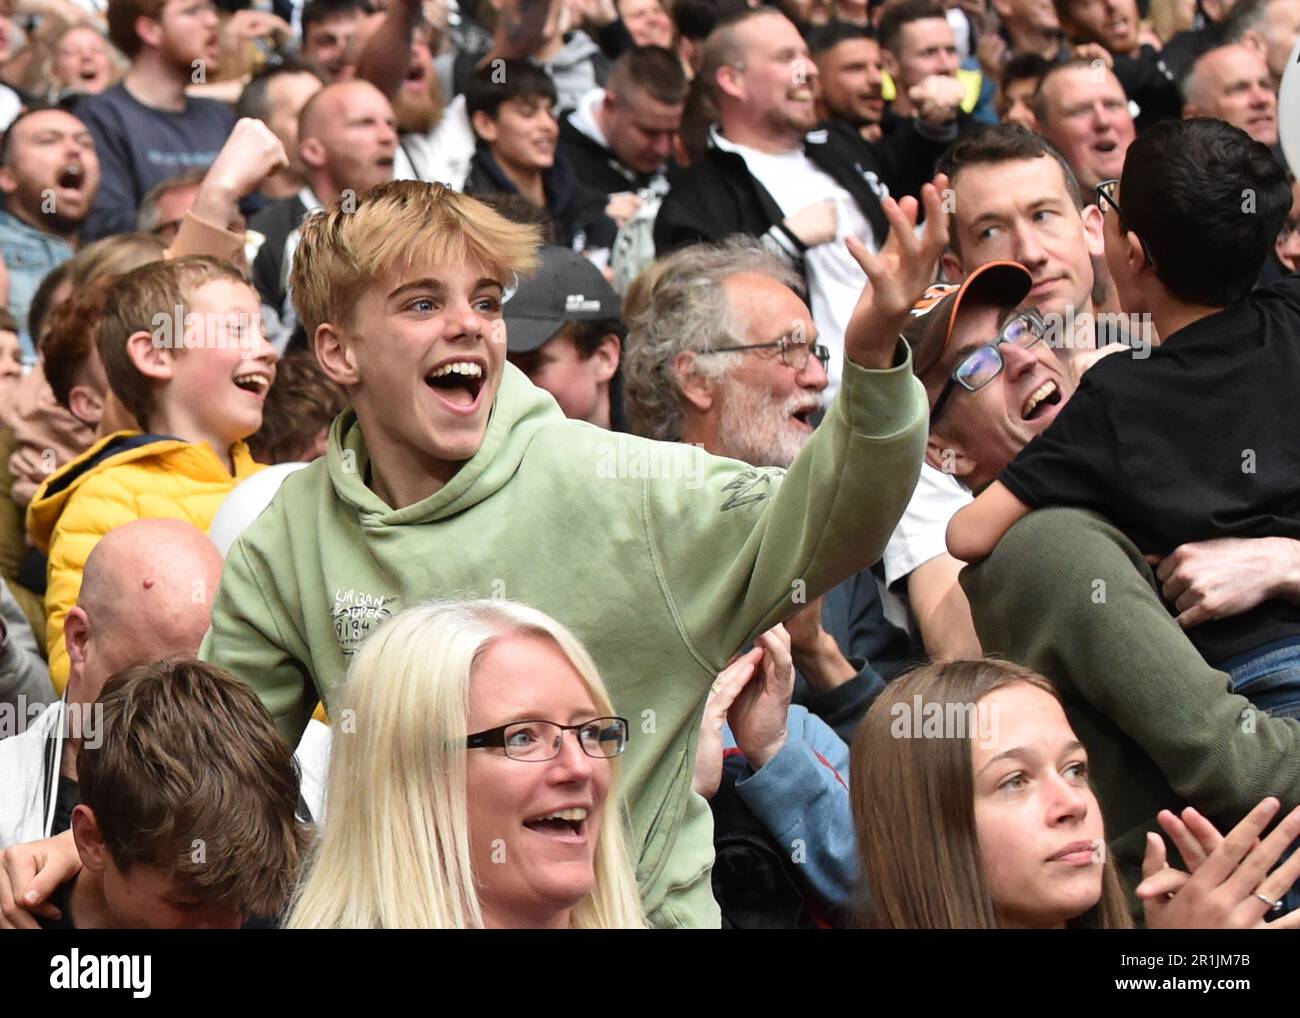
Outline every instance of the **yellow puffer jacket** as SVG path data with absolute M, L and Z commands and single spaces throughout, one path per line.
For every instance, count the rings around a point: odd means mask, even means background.
M 245 443 L 239 442 L 230 451 L 236 469 L 233 477 L 208 443 L 191 443 L 168 437 L 124 431 L 109 435 L 45 480 L 34 496 L 27 515 L 27 530 L 34 544 L 48 555 L 46 606 L 48 621 L 46 633 L 51 678 L 60 695 L 68 681 L 69 661 L 63 639 L 64 617 L 77 600 L 84 566 L 95 544 L 108 532 L 138 518 L 165 518 L 186 520 L 206 532 L 223 500 L 238 482 L 263 468 L 253 461 Z

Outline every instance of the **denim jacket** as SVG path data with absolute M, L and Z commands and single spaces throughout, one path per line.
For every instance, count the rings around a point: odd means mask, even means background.
M 9 276 L 9 293 L 8 308 L 19 324 L 24 359 L 32 360 L 35 356 L 35 343 L 28 331 L 28 312 L 33 297 L 47 273 L 70 258 L 74 252 L 69 243 L 29 225 L 7 211 L 0 209 L 0 253 Z

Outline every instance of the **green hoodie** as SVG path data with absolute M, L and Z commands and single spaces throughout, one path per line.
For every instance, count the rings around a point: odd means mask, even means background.
M 440 491 L 417 503 L 394 511 L 367 487 L 368 453 L 355 414 L 348 410 L 333 423 L 327 457 L 287 478 L 274 501 L 230 550 L 201 654 L 252 684 L 291 746 L 297 743 L 318 696 L 331 708 L 352 655 L 367 632 L 404 607 L 439 597 L 504 597 L 537 607 L 570 627 L 589 649 L 632 736 L 621 770 L 640 889 L 649 920 L 656 926 L 718 927 L 721 917 L 711 894 L 712 826 L 708 805 L 691 788 L 698 723 L 711 683 L 733 653 L 793 610 L 878 559 L 915 486 L 926 439 L 927 401 L 903 347 L 903 363 L 882 372 L 847 364 L 841 394 L 787 474 L 708 455 L 698 448 L 617 434 L 565 418 L 552 398 L 507 364 L 481 448 Z

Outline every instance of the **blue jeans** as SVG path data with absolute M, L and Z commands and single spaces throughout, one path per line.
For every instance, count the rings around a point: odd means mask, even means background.
M 1255 706 L 1273 716 L 1300 718 L 1300 640 L 1267 644 L 1254 656 L 1241 655 L 1219 665 L 1231 675 L 1234 692 L 1251 700 Z M 1296 883 L 1283 898 L 1283 907 L 1280 912 L 1266 917 L 1271 918 L 1300 908 L 1300 883 Z M 1282 856 L 1283 861 L 1293 853 L 1289 850 Z

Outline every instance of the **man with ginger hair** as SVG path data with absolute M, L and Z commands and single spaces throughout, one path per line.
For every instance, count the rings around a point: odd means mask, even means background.
M 350 213 L 338 208 L 305 222 L 292 276 L 295 302 L 324 372 L 345 389 L 352 407 L 335 420 L 326 456 L 287 478 L 273 503 L 230 549 L 202 655 L 250 682 L 291 744 L 297 741 L 318 698 L 334 704 L 350 658 L 366 636 L 402 607 L 439 596 L 480 596 L 495 591 L 550 613 L 571 627 L 591 652 L 621 713 L 639 728 L 622 768 L 643 905 L 656 926 L 717 926 L 721 919 L 709 885 L 712 845 L 708 805 L 691 791 L 693 750 L 704 700 L 720 668 L 744 643 L 877 558 L 916 481 L 925 437 L 924 398 L 897 335 L 915 298 L 932 278 L 947 234 L 937 189 L 925 188 L 926 228 L 915 233 L 916 209 L 884 208 L 895 228 L 879 256 L 854 243 L 850 250 L 870 279 L 846 333 L 843 391 L 788 472 L 752 467 L 686 446 L 615 435 L 566 418 L 554 401 L 507 362 L 501 303 L 514 277 L 535 267 L 536 230 L 509 222 L 478 201 L 433 185 L 398 180 L 373 189 Z M 786 288 L 755 276 L 749 302 L 774 320 L 799 316 L 801 305 Z

